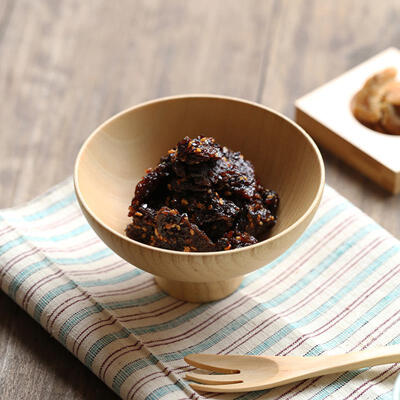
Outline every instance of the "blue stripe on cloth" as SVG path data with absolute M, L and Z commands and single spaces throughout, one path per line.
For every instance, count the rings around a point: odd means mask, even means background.
M 59 235 L 55 235 L 50 237 L 41 237 L 27 236 L 23 235 L 4 244 L 0 248 L 0 255 L 2 255 L 11 249 L 16 247 L 21 244 L 29 242 L 29 241 L 34 242 L 41 242 L 45 241 L 50 242 L 56 242 L 75 237 L 82 233 L 89 231 L 91 229 L 88 224 L 84 224 L 68 232 Z
M 128 378 L 131 373 L 147 367 L 155 365 L 158 363 L 158 359 L 154 355 L 150 354 L 148 357 L 137 360 L 128 364 L 130 367 L 125 371 L 119 370 L 117 374 L 114 376 L 113 380 L 112 387 L 114 391 L 119 391 L 120 386 L 120 382 L 124 382 Z M 85 359 L 85 366 L 86 364 L 86 357 Z
M 235 398 L 234 400 L 251 400 L 259 398 L 262 395 L 268 392 L 269 391 L 256 391 L 258 392 L 253 392 L 242 394 Z
M 47 241 L 52 242 L 56 242 L 71 238 L 80 234 L 91 230 L 90 226 L 88 223 L 84 223 L 84 224 L 77 227 L 68 232 L 61 234 L 56 235 L 52 235 L 48 237 L 28 236 L 23 235 L 28 241 L 39 242 Z
M 144 400 L 158 400 L 164 396 L 169 395 L 167 394 L 175 392 L 179 390 L 183 390 L 183 389 L 188 387 L 184 384 L 180 384 L 184 387 L 179 386 L 180 381 L 178 381 L 174 384 L 165 385 L 154 390 L 146 396 Z
M 292 285 L 292 287 L 268 302 L 259 304 L 246 313 L 225 326 L 201 342 L 184 350 L 159 355 L 159 359 L 164 362 L 179 360 L 184 356 L 191 353 L 203 352 L 217 342 L 228 336 L 247 322 L 264 311 L 268 306 L 275 306 L 283 302 L 292 296 L 298 291 L 313 280 L 329 266 L 337 260 L 348 249 L 372 230 L 376 228 L 376 224 L 372 224 L 362 228 L 357 233 L 352 235 L 350 242 L 347 242 L 347 239 L 340 245 L 315 268 L 299 281 Z M 121 370 L 125 376 L 129 372 L 128 376 L 136 370 L 131 367 L 124 366 Z M 276 342 L 285 337 L 288 332 L 281 330 L 280 337 L 275 337 Z M 136 334 L 142 329 L 132 328 L 131 331 Z M 387 259 L 382 258 L 380 265 Z M 338 297 L 335 297 L 336 301 L 340 301 Z M 124 371 L 127 367 L 130 371 Z M 152 326 L 153 333 L 155 326 Z M 356 284 L 352 289 L 357 286 Z
M 25 242 L 25 241 L 24 237 L 21 236 L 17 238 L 9 241 L 5 243 L 0 246 L 0 255 L 4 255 L 7 251 Z
M 362 373 L 368 369 L 367 368 L 365 368 L 361 369 L 352 371 L 349 371 L 343 374 L 338 378 L 330 384 L 309 399 L 309 400 L 313 399 L 314 400 L 324 399 L 344 386 L 354 378 L 361 374 Z
M 24 220 L 29 222 L 36 221 L 40 219 L 42 219 L 58 211 L 59 211 L 65 207 L 76 201 L 76 197 L 74 192 L 72 192 L 65 197 L 61 199 L 39 211 L 37 211 L 29 215 L 27 215 L 23 216 Z
M 66 258 L 60 259 L 56 258 L 52 259 L 46 258 L 40 261 L 31 264 L 14 276 L 9 285 L 8 292 L 9 296 L 15 299 L 15 296 L 18 289 L 23 283 L 25 280 L 35 273 L 41 270 L 49 267 L 52 263 L 59 264 L 68 264 L 66 265 L 87 263 L 97 261 L 113 254 L 109 249 L 104 249 L 87 256 L 75 258 Z M 109 278 L 111 279 L 100 281 L 99 279 L 99 285 L 103 285 L 108 281 L 114 282 L 116 278 Z
M 376 400 L 393 400 L 393 391 L 391 390 L 387 392 L 382 394 L 379 396 L 374 399 Z
M 34 310 L 33 317 L 36 321 L 40 322 L 43 311 L 50 302 L 60 295 L 70 290 L 77 288 L 77 284 L 71 281 L 66 283 L 53 289 L 48 292 L 42 297 L 40 299 L 37 303 Z
M 22 220 L 27 222 L 31 222 L 43 219 L 59 211 L 73 203 L 76 202 L 76 198 L 75 193 L 71 191 L 63 197 L 46 206 L 42 209 L 29 214 L 16 217 L 14 217 L 14 209 L 5 210 L 5 214 L 7 215 L 6 220 L 13 222 L 19 222 Z M 37 202 L 41 198 L 45 198 L 50 194 L 48 192 L 31 202 L 32 203 Z M 52 189 L 57 189 L 56 187 Z M 29 203 L 27 205 L 29 208 Z
M 42 312 L 48 304 L 58 296 L 66 292 L 66 291 L 75 289 L 79 283 L 72 280 L 62 285 L 55 288 L 50 291 L 40 299 L 38 300 L 36 308 L 35 307 L 34 317 L 36 320 L 40 320 Z M 126 308 L 135 306 L 140 305 L 144 305 L 147 298 L 142 298 L 138 300 L 128 300 L 122 308 Z M 121 303 L 119 301 L 114 303 L 110 303 L 106 305 L 102 305 L 103 309 L 116 309 L 120 307 Z M 80 312 L 86 310 L 88 311 L 88 315 L 92 315 L 94 313 L 92 308 L 81 309 Z M 158 293 L 159 298 L 165 297 L 165 294 L 161 293 Z M 153 296 L 149 296 L 153 301 Z
M 170 384 L 162 386 L 153 391 L 148 395 L 146 396 L 144 400 L 159 400 L 163 397 L 171 393 L 176 392 L 182 390 L 186 390 L 190 388 L 187 384 L 183 384 L 183 389 L 178 385 L 180 381 L 177 381 L 176 384 Z M 266 393 L 266 391 L 251 392 L 244 394 L 238 396 L 240 397 L 235 397 L 234 400 L 252 400 L 257 398 Z M 135 397 L 130 397 L 129 400 L 135 400 Z M 188 396 L 188 400 L 190 399 Z
M 95 302 L 92 306 L 84 308 L 74 314 L 65 321 L 60 330 L 59 335 L 59 341 L 63 344 L 65 344 L 69 333 L 77 324 L 89 316 L 107 309 L 114 309 L 129 308 L 135 306 L 145 305 L 161 299 L 167 296 L 162 292 L 157 292 L 156 295 L 152 295 L 144 297 L 137 299 L 128 300 L 122 303 L 118 302 L 112 303 L 107 305 L 103 305 L 99 303 Z M 95 342 L 96 343 L 90 348 L 96 348 L 96 344 L 102 346 L 104 337 Z M 123 328 L 123 332 L 124 330 L 127 328 Z M 89 363 L 88 366 L 92 366 Z M 113 334 L 109 334 L 112 336 Z
M 137 360 L 128 364 L 129 368 L 124 371 L 120 370 L 114 377 L 113 380 L 112 387 L 114 391 L 120 391 L 121 384 L 134 372 L 147 367 L 159 364 L 159 360 L 151 353 L 147 358 L 143 359 Z M 177 378 L 175 384 L 165 385 L 155 390 L 145 398 L 147 399 L 158 399 L 170 393 L 180 390 L 187 390 L 188 387 L 185 382 L 181 378 Z M 160 368 L 160 374 L 164 367 Z M 134 392 L 130 395 L 131 399 Z M 148 397 L 152 395 L 157 397 Z M 136 391 L 138 388 L 135 388 Z
M 64 265 L 87 264 L 101 260 L 102 260 L 110 256 L 113 256 L 114 254 L 110 249 L 106 248 L 103 249 L 95 252 L 87 256 L 75 257 L 53 258 L 50 259 L 53 263 L 58 264 Z
M 142 270 L 135 268 L 137 267 L 132 267 L 132 270 L 124 273 L 115 277 L 106 279 L 98 279 L 90 281 L 79 281 L 79 285 L 83 287 L 94 287 L 108 285 L 122 282 L 126 281 L 143 274 L 144 273 Z
M 33 274 L 39 270 L 49 266 L 51 262 L 47 259 L 42 260 L 32 264 L 27 268 L 26 268 L 13 277 L 9 285 L 8 290 L 8 294 L 11 298 L 15 299 L 16 294 L 23 282 Z
M 120 393 L 121 382 L 125 382 L 126 379 L 134 372 L 149 366 L 157 365 L 159 361 L 153 354 L 149 354 L 146 358 L 139 359 L 129 363 L 127 370 L 122 370 L 120 369 L 113 379 L 112 387 L 115 392 Z M 86 363 L 86 357 L 85 359 L 85 365 Z

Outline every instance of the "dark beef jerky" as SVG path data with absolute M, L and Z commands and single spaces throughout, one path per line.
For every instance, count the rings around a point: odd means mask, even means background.
M 150 207 L 146 204 L 143 204 L 136 207 L 131 206 L 128 216 L 132 217 L 132 222 L 127 226 L 126 231 L 127 236 L 133 239 L 146 244 L 155 245 L 155 239 L 154 232 L 155 224 L 156 210 Z
M 215 139 L 210 137 L 204 137 L 198 136 L 197 138 L 191 139 L 186 136 L 182 141 L 178 143 L 177 148 L 177 159 L 182 162 L 189 165 L 193 164 L 197 164 L 221 158 L 222 152 L 220 146 L 215 144 Z
M 167 161 L 163 161 L 154 169 L 150 169 L 146 171 L 147 173 L 139 182 L 136 187 L 135 192 L 135 196 L 131 204 L 139 204 L 148 200 L 152 196 L 155 191 L 160 191 L 167 183 L 167 179 L 170 175 L 171 166 Z
M 126 230 L 127 236 L 144 243 L 174 250 L 191 251 L 208 251 L 232 249 L 250 245 L 265 239 L 272 226 L 276 223 L 276 215 L 280 197 L 273 191 L 264 188 L 256 178 L 252 163 L 244 158 L 240 152 L 234 152 L 217 144 L 213 138 L 199 136 L 193 139 L 186 137 L 164 156 L 156 168 L 148 171 L 136 187 L 135 196 L 132 201 L 129 215 L 132 219 Z
M 197 225 L 191 223 L 186 213 L 180 214 L 178 210 L 166 207 L 162 207 L 157 213 L 155 221 L 156 221 L 155 236 L 159 247 L 181 251 L 191 251 L 197 252 L 215 251 L 215 245 L 202 230 L 199 229 Z
M 217 245 L 218 250 L 230 250 L 249 246 L 258 242 L 258 240 L 246 232 L 234 231 L 227 231 L 218 241 L 216 245 Z

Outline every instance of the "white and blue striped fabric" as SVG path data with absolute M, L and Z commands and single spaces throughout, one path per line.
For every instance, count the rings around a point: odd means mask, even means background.
M 6 293 L 122 398 L 143 400 L 226 399 L 304 399 L 313 400 L 334 399 L 391 399 L 391 390 L 399 367 L 395 364 L 316 378 L 266 391 L 243 394 L 202 394 L 194 392 L 183 378 L 186 371 L 190 370 L 182 358 L 188 353 L 199 352 L 231 354 L 318 355 L 324 353 L 334 354 L 400 342 L 400 244 L 396 239 L 332 189 L 327 187 L 319 210 L 312 224 L 298 241 L 276 261 L 246 276 L 239 290 L 227 298 L 213 303 L 198 305 L 176 300 L 161 292 L 150 275 L 126 263 L 106 247 L 89 227 L 76 202 L 72 181 L 69 179 L 41 197 L 22 207 L 0 211 L 0 287 Z

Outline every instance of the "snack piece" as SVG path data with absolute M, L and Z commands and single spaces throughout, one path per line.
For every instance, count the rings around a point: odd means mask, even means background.
M 126 231 L 127 236 L 135 239 L 141 242 L 150 244 L 151 246 L 156 244 L 154 228 L 155 230 L 155 219 L 157 214 L 156 210 L 150 207 L 145 203 L 143 204 L 138 204 L 135 207 L 131 206 L 129 208 L 129 212 L 128 216 L 132 218 L 132 223 L 127 226 Z
M 157 213 L 155 221 L 155 233 L 157 240 L 156 242 L 157 246 L 163 248 L 189 252 L 190 251 L 214 251 L 216 248 L 214 243 L 209 239 L 207 235 L 194 224 L 190 223 L 188 216 L 185 213 L 181 214 L 175 209 L 171 209 L 167 207 L 162 207 Z
M 365 83 L 362 89 L 354 95 L 352 107 L 354 116 L 362 122 L 368 124 L 375 124 L 379 122 L 381 118 L 381 101 L 386 89 L 386 85 L 390 82 L 394 81 L 397 72 L 395 68 L 388 68 L 369 78 Z
M 229 231 L 222 236 L 218 241 L 217 246 L 221 249 L 225 250 L 229 250 L 248 246 L 249 245 L 257 243 L 258 241 L 257 239 L 246 232 L 234 231 Z
M 213 138 L 199 136 L 193 139 L 186 137 L 173 149 L 169 150 L 167 155 L 161 158 L 160 163 L 156 168 L 147 170 L 146 174 L 136 186 L 135 195 L 129 208 L 129 214 L 133 222 L 126 227 L 127 236 L 137 241 L 162 248 L 181 251 L 216 251 L 233 249 L 251 245 L 265 239 L 271 228 L 275 225 L 279 199 L 275 192 L 264 188 L 256 178 L 253 165 L 239 152 L 234 152 L 217 144 Z
M 400 82 L 394 82 L 387 86 L 386 92 L 383 98 L 382 103 L 382 115 L 381 124 L 384 129 L 387 133 L 400 135 Z
M 368 79 L 361 90 L 356 93 L 351 102 L 351 107 L 354 117 L 368 127 L 377 131 L 392 134 L 400 134 L 400 83 L 395 81 L 397 70 L 392 67 L 379 72 Z

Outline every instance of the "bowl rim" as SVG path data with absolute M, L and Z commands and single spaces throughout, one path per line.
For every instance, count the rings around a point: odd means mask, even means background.
M 321 154 L 317 146 L 311 137 L 303 128 L 286 116 L 268 107 L 258 103 L 236 97 L 213 94 L 181 94 L 170 96 L 162 97 L 140 103 L 136 105 L 123 110 L 112 116 L 97 127 L 87 138 L 82 145 L 75 160 L 73 178 L 75 191 L 79 201 L 89 215 L 108 232 L 119 237 L 128 243 L 133 243 L 148 250 L 148 249 L 168 254 L 190 257 L 218 256 L 227 255 L 226 251 L 202 252 L 186 252 L 159 248 L 142 243 L 125 236 L 108 226 L 95 215 L 86 202 L 79 187 L 78 168 L 82 156 L 92 139 L 106 126 L 122 116 L 135 110 L 159 103 L 188 98 L 215 99 L 226 100 L 249 105 L 265 110 L 283 119 L 299 131 L 311 145 L 317 158 L 321 173 L 321 178 L 316 196 L 304 214 L 291 225 L 278 234 L 267 239 L 252 245 L 227 251 L 231 254 L 250 250 L 255 248 L 275 241 L 286 235 L 293 230 L 305 220 L 314 211 L 321 199 L 324 188 L 325 180 L 325 168 Z

